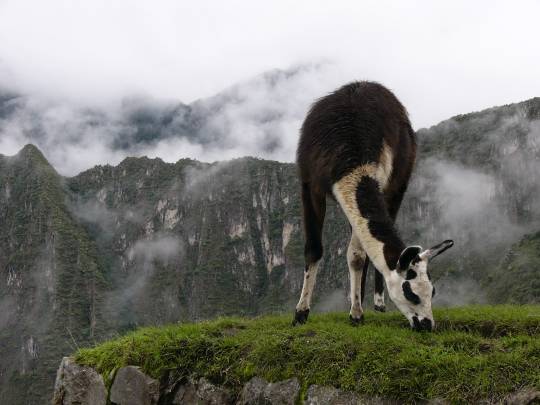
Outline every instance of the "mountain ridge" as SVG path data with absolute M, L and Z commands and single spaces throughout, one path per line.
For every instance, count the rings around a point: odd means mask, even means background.
M 301 287 L 303 267 L 303 242 L 298 181 L 295 164 L 250 157 L 210 163 L 184 158 L 170 164 L 159 158 L 127 157 L 116 165 L 98 165 L 71 176 L 61 176 L 36 146 L 28 145 L 12 157 L 0 156 L 0 297 L 0 356 L 8 360 L 0 365 L 0 395 L 12 404 L 37 404 L 49 399 L 58 360 L 78 346 L 100 341 L 141 326 L 211 318 L 222 315 L 252 315 L 292 310 Z M 540 123 L 514 105 L 452 120 L 419 132 L 419 159 L 397 223 L 405 241 L 429 246 L 449 237 L 456 241 L 455 248 L 430 267 L 437 290 L 434 306 L 492 302 L 538 303 L 539 290 L 534 281 L 540 212 L 538 171 Z M 336 204 L 329 199 L 324 234 L 325 252 L 315 293 L 314 311 L 347 310 L 348 273 L 345 256 L 349 235 L 347 223 Z M 512 298 L 499 292 L 511 283 Z M 535 109 L 540 100 L 536 98 L 526 107 Z M 365 306 L 372 305 L 370 292 Z M 522 279 L 511 274 L 525 274 Z

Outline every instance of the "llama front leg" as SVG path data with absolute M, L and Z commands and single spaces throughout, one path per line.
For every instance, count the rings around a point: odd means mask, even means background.
M 302 323 L 306 322 L 309 314 L 311 303 L 312 296 L 316 281 L 316 278 L 320 261 L 320 260 L 306 266 L 304 273 L 303 287 L 299 301 L 296 307 L 295 318 L 292 324 Z
M 358 325 L 363 319 L 363 311 L 361 301 L 362 281 L 363 269 L 366 258 L 366 254 L 361 247 L 359 240 L 353 232 L 347 251 L 347 261 L 349 269 L 350 287 L 350 299 L 351 305 L 349 318 L 353 325 Z
M 315 193 L 311 190 L 309 184 L 305 183 L 302 186 L 302 195 L 305 243 L 304 255 L 306 264 L 304 274 L 303 286 L 300 298 L 296 308 L 293 325 L 306 323 L 310 309 L 312 296 L 315 285 L 318 268 L 323 253 L 322 238 L 322 231 L 326 207 L 326 195 Z

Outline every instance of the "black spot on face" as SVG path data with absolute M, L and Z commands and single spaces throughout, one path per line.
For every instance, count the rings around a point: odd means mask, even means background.
M 406 274 L 406 280 L 411 280 L 417 277 L 417 274 L 415 270 L 409 269 Z
M 418 331 L 431 331 L 432 329 L 432 323 L 430 319 L 426 318 L 425 318 L 420 321 L 417 316 L 415 316 L 411 319 L 413 319 L 413 327 L 412 325 L 413 330 Z
M 405 298 L 411 302 L 416 305 L 420 304 L 421 301 L 419 296 L 417 295 L 412 291 L 410 283 L 406 281 L 402 284 L 402 288 L 404 293 Z

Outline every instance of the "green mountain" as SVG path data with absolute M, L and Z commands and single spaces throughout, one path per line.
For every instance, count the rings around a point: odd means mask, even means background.
M 0 397 L 8 404 L 38 404 L 49 400 L 59 359 L 78 347 L 109 338 L 139 326 L 209 318 L 221 315 L 249 315 L 292 310 L 301 286 L 303 259 L 299 189 L 294 165 L 249 158 L 209 164 L 187 159 L 171 164 L 158 159 L 128 158 L 116 166 L 97 166 L 71 178 L 60 177 L 37 148 L 29 144 L 13 157 L 0 156 L 0 358 Z M 428 246 L 453 237 L 457 246 L 431 266 L 436 288 L 435 305 L 501 302 L 538 303 L 540 288 L 534 276 L 538 271 L 538 236 L 540 213 L 540 98 L 456 117 L 431 128 L 418 131 L 420 160 L 397 223 L 406 242 Z M 345 255 L 350 232 L 342 213 L 330 201 L 324 233 L 325 256 L 317 286 L 314 311 L 346 309 L 348 274 Z
M 57 362 L 58 353 L 71 350 L 83 342 L 92 342 L 94 338 L 103 336 L 104 324 L 101 314 L 101 297 L 105 287 L 102 270 L 97 264 L 97 252 L 84 227 L 75 221 L 65 202 L 66 192 L 64 181 L 49 164 L 42 154 L 33 145 L 27 145 L 14 157 L 0 157 L 0 222 L 0 265 L 2 276 L 0 291 L 2 314 L 0 318 L 1 392 L 2 403 L 43 403 L 43 396 L 50 391 L 51 373 Z

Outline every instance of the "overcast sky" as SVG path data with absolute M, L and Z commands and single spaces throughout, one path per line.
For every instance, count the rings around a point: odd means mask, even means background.
M 540 53 L 538 45 L 540 1 L 317 1 L 242 1 L 92 0 L 86 1 L 64 0 L 0 0 L 0 85 L 38 98 L 73 107 L 97 106 L 112 110 L 123 97 L 143 94 L 158 99 L 189 102 L 208 96 L 274 68 L 285 69 L 300 65 L 324 62 L 326 68 L 310 71 L 308 79 L 298 79 L 284 91 L 274 91 L 271 102 L 285 110 L 293 110 L 282 132 L 282 143 L 287 146 L 272 154 L 258 154 L 256 149 L 231 148 L 225 159 L 247 153 L 282 160 L 293 160 L 298 127 L 311 100 L 349 81 L 361 79 L 376 80 L 390 87 L 408 108 L 414 128 L 430 126 L 455 115 L 540 96 Z M 6 124 L 0 134 L 0 153 L 11 154 L 31 139 L 17 134 L 24 133 L 24 116 Z M 95 155 L 88 153 L 88 160 L 76 159 L 65 167 L 66 174 L 75 172 L 85 165 L 120 161 L 122 154 L 106 155 L 108 135 L 101 130 Z M 165 159 L 172 160 L 187 156 L 213 160 L 215 155 L 167 145 L 141 152 L 149 155 L 168 154 Z M 49 131 L 48 145 L 44 141 L 40 146 L 54 154 L 54 145 L 66 143 L 58 131 Z M 242 109 L 257 109 L 264 103 L 266 93 L 258 92 L 255 107 L 251 93 Z M 55 163 L 65 160 L 64 154 L 53 158 Z M 84 151 L 89 146 L 76 145 Z
M 143 92 L 158 98 L 173 98 L 187 102 L 210 95 L 232 84 L 273 68 L 286 68 L 296 64 L 322 60 L 335 62 L 340 67 L 342 82 L 360 78 L 377 80 L 391 87 L 409 108 L 415 127 L 430 125 L 455 114 L 521 100 L 540 95 L 540 53 L 538 48 L 540 5 L 539 1 L 313 1 L 145 1 L 125 0 L 57 1 L 0 0 L 0 81 L 29 92 L 93 103 L 113 100 L 128 93 Z

